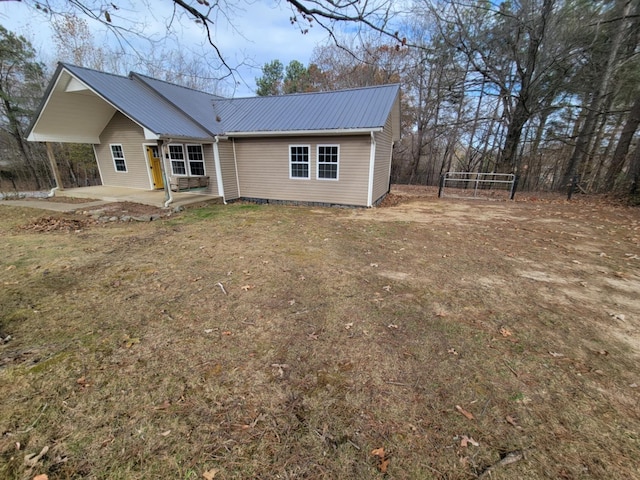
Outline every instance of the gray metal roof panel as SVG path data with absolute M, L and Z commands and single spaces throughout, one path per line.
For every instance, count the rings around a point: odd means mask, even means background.
M 193 138 L 208 138 L 212 135 L 177 108 L 165 101 L 159 101 L 159 95 L 145 84 L 135 79 L 70 65 L 63 63 L 63 67 L 126 115 L 147 129 L 158 135 L 169 135 Z
M 219 96 L 152 78 L 142 74 L 132 73 L 131 75 L 145 83 L 174 105 L 178 107 L 202 127 L 209 129 L 208 125 L 212 124 L 211 120 L 214 115 L 212 103 L 215 100 L 221 100 L 225 98 Z
M 235 132 L 257 132 L 339 130 L 376 128 L 384 126 L 399 91 L 399 85 L 396 84 L 328 92 L 320 92 L 279 96 L 214 100 L 214 120 L 218 125 L 207 125 L 208 129 L 231 134 Z

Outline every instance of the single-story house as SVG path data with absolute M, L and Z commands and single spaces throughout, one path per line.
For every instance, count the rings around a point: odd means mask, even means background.
M 103 185 L 150 190 L 196 191 L 227 200 L 241 199 L 365 206 L 374 206 L 389 190 L 392 149 L 400 134 L 400 90 L 397 84 L 335 91 L 248 98 L 224 98 L 133 73 L 125 77 L 62 63 L 57 68 L 28 132 L 29 141 L 92 143 Z

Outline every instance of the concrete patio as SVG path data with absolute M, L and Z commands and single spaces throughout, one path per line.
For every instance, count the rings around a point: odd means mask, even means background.
M 165 199 L 165 194 L 164 190 L 146 190 L 121 187 L 99 186 L 91 186 L 59 190 L 55 192 L 55 197 L 86 198 L 111 202 L 130 202 L 148 205 L 158 207 L 164 207 Z M 223 203 L 223 198 L 194 192 L 172 192 L 173 200 L 169 207 L 185 206 L 206 203 Z

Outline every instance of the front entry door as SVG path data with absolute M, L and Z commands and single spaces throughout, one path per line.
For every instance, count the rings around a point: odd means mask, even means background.
M 161 161 L 158 146 L 147 146 L 146 149 L 149 165 L 151 171 L 154 188 L 159 189 L 164 188 L 163 178 L 161 166 Z

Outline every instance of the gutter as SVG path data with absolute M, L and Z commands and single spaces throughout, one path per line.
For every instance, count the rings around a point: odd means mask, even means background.
M 370 134 L 383 131 L 383 127 L 375 127 L 371 128 L 337 129 L 305 130 L 273 131 L 224 132 L 228 137 L 262 137 L 285 136 L 306 136 L 310 135 L 315 136 L 323 135 L 327 136 L 340 135 L 350 135 Z

